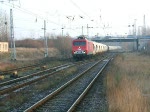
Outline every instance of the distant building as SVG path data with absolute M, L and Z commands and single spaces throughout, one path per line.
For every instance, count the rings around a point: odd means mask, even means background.
M 0 52 L 8 52 L 8 42 L 0 42 Z

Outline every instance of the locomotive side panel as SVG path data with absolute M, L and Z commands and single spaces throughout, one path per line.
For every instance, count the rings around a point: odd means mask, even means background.
M 93 53 L 93 43 L 90 41 L 86 42 L 88 43 L 87 46 L 87 55 L 92 55 Z

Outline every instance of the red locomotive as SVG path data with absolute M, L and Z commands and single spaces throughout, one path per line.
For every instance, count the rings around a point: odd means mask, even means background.
M 77 39 L 73 40 L 72 45 L 72 54 L 74 58 L 82 58 L 86 56 L 98 54 L 99 53 L 108 51 L 108 46 L 100 43 L 94 42 L 89 40 L 84 36 L 79 36 Z

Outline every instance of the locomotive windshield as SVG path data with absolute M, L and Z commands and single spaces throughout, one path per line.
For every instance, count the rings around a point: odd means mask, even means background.
M 72 44 L 75 46 L 85 46 L 86 44 L 86 42 L 84 41 L 77 41 Z

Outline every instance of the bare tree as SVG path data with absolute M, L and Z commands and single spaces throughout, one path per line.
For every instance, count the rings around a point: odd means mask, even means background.
M 60 54 L 67 56 L 65 55 L 70 55 L 71 53 L 71 45 L 72 41 L 71 37 L 67 37 L 57 36 L 57 39 L 54 40 L 54 46 L 62 53 Z

